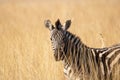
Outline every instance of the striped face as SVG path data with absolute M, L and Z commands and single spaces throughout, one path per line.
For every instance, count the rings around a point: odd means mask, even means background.
M 51 34 L 50 37 L 51 40 L 54 53 L 55 60 L 58 61 L 59 61 L 64 59 L 64 53 L 63 48 L 64 50 L 65 43 L 64 38 L 65 40 L 65 35 L 64 34 L 69 27 L 71 23 L 71 20 L 67 20 L 64 26 L 62 25 L 59 19 L 55 22 L 55 28 L 54 25 L 51 24 L 50 20 L 46 20 L 45 22 L 45 26 L 48 28 L 49 28 Z
M 64 41 L 64 35 L 62 30 L 59 30 L 55 29 L 51 31 L 51 39 L 50 37 L 51 40 L 54 53 L 55 60 L 58 61 L 63 59 L 63 55 Z

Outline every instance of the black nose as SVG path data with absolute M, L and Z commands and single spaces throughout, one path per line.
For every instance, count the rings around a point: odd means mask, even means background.
M 49 39 L 52 40 L 52 38 Z

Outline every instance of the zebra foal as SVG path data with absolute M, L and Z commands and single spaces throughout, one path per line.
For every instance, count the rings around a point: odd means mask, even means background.
M 110 47 L 100 48 L 93 48 L 89 47 L 82 42 L 80 38 L 68 31 L 67 31 L 71 24 L 71 20 L 67 20 L 64 25 L 62 25 L 59 19 L 55 22 L 55 27 L 53 24 L 52 25 L 50 20 L 46 20 L 45 22 L 45 26 L 50 30 L 50 38 L 51 40 L 54 53 L 55 60 L 58 61 L 63 61 L 64 67 L 64 73 L 67 79 L 70 80 L 97 80 L 95 79 L 102 80 L 112 80 L 112 71 L 115 65 L 120 66 L 120 44 L 114 45 Z M 94 76 L 95 78 L 90 77 L 90 76 Z M 119 72 L 120 74 L 120 70 L 119 68 Z

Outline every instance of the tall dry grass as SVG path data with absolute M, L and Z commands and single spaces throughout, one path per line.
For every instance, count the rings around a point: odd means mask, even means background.
M 73 33 L 74 33 L 80 37 L 84 43 L 92 47 L 101 47 L 101 41 L 99 35 L 99 34 L 103 34 L 105 46 L 109 46 L 120 42 L 120 4 L 119 6 L 120 2 L 119 0 L 109 0 L 111 1 L 105 0 L 56 0 L 34 0 L 36 1 L 28 0 L 10 0 L 12 1 L 5 0 L 1 0 L 0 3 L 0 80 L 65 80 L 65 78 L 63 74 L 63 67 L 62 62 L 55 62 L 53 55 L 49 38 L 49 32 L 44 26 L 44 21 L 45 19 L 49 19 L 53 22 L 55 22 L 58 18 L 64 23 L 66 19 L 70 19 L 72 20 L 72 24 L 69 30 Z

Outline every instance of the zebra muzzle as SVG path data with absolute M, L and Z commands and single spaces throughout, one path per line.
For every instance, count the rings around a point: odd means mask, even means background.
M 54 55 L 56 61 L 59 61 L 63 59 L 63 55 L 61 51 L 57 49 L 56 48 Z

